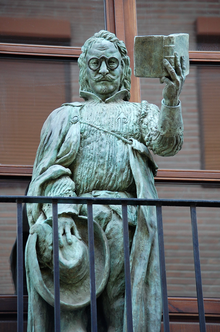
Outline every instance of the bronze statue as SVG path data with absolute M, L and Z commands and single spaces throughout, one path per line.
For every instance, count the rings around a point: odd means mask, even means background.
M 78 61 L 80 69 L 80 96 L 86 101 L 82 102 L 66 103 L 52 112 L 44 124 L 33 170 L 33 175 L 28 194 L 32 196 L 104 197 L 117 198 L 125 197 L 156 198 L 157 194 L 154 183 L 157 167 L 149 150 L 161 156 L 173 156 L 180 150 L 183 142 L 183 125 L 179 97 L 184 80 L 184 62 L 176 53 L 174 67 L 166 59 L 163 64 L 169 74 L 160 81 L 167 83 L 164 89 L 161 110 L 156 106 L 145 101 L 138 103 L 129 103 L 131 76 L 130 62 L 125 45 L 112 32 L 100 31 L 86 41 Z M 128 211 L 132 299 L 134 332 L 159 332 L 161 323 L 161 292 L 159 271 L 158 244 L 155 207 L 143 207 L 129 206 Z M 85 223 L 87 212 L 86 205 L 75 205 L 59 204 L 58 210 L 61 286 L 61 331 L 89 331 L 87 310 L 89 303 L 89 291 L 84 284 L 88 285 L 88 249 L 85 233 Z M 99 331 L 118 332 L 126 331 L 126 324 L 124 302 L 125 298 L 122 214 L 121 207 L 112 205 L 93 205 L 93 212 L 95 231 L 95 243 L 101 243 L 97 248 L 98 261 L 97 282 Z M 27 208 L 30 231 L 26 252 L 26 258 L 29 304 L 28 331 L 51 331 L 51 309 L 53 304 L 52 257 L 52 210 L 50 204 L 28 204 Z

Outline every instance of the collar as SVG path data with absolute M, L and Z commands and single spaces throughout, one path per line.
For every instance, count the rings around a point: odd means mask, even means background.
M 107 103 L 120 101 L 129 99 L 130 95 L 128 91 L 129 90 L 124 89 L 117 92 L 117 93 L 112 96 L 108 98 L 104 101 L 96 95 L 94 93 L 85 91 L 80 91 L 80 97 L 81 97 L 87 101 L 87 100 L 90 101 L 102 102 Z

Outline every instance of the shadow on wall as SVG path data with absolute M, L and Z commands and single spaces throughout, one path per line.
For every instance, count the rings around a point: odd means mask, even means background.
M 26 274 L 24 260 L 25 262 L 25 248 L 26 244 L 29 234 L 29 227 L 26 209 L 26 204 L 24 204 L 23 209 L 23 294 L 26 295 L 27 295 L 27 291 Z M 15 289 L 15 294 L 17 294 L 17 247 L 17 238 L 16 236 L 15 242 L 12 248 L 10 256 L 10 265 L 13 282 Z M 25 195 L 27 195 L 28 190 L 29 186 L 28 186 L 25 192 Z

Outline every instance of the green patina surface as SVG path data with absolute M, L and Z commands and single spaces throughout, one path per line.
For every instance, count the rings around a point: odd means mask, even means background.
M 164 156 L 172 156 L 180 150 L 183 142 L 183 126 L 179 96 L 184 80 L 184 61 L 180 61 L 177 53 L 172 64 L 167 59 L 163 59 L 163 64 L 168 74 L 160 78 L 165 84 L 161 109 L 145 101 L 138 103 L 129 103 L 131 76 L 130 62 L 124 42 L 118 40 L 115 35 L 106 31 L 101 31 L 85 42 L 78 62 L 80 69 L 80 96 L 84 98 L 83 103 L 66 103 L 51 113 L 42 129 L 40 142 L 35 161 L 32 180 L 27 195 L 54 196 L 66 196 L 109 197 L 118 198 L 123 197 L 156 198 L 157 194 L 154 183 L 157 167 L 149 151 Z M 87 207 L 83 205 L 58 204 L 58 217 L 61 299 L 61 330 L 66 332 L 75 331 L 89 331 L 89 319 L 88 310 L 90 294 L 89 286 L 87 229 L 86 225 Z M 98 300 L 98 313 L 99 331 L 118 332 L 126 331 L 124 264 L 122 214 L 121 207 L 112 205 L 94 205 L 93 210 L 95 237 L 95 254 L 96 288 Z M 161 318 L 161 296 L 156 219 L 155 207 L 141 207 L 129 206 L 128 211 L 133 322 L 135 332 L 160 332 Z M 27 209 L 29 223 L 31 227 L 26 252 L 26 264 L 29 298 L 28 321 L 28 331 L 53 331 L 53 313 L 52 308 L 54 301 L 53 288 L 52 235 L 52 209 L 50 204 L 28 204 Z

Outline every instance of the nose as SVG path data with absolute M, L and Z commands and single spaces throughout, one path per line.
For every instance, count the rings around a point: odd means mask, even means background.
M 103 75 L 108 73 L 109 72 L 107 66 L 106 67 L 106 62 L 103 60 L 102 59 L 101 65 L 99 69 L 99 73 L 103 74 Z

